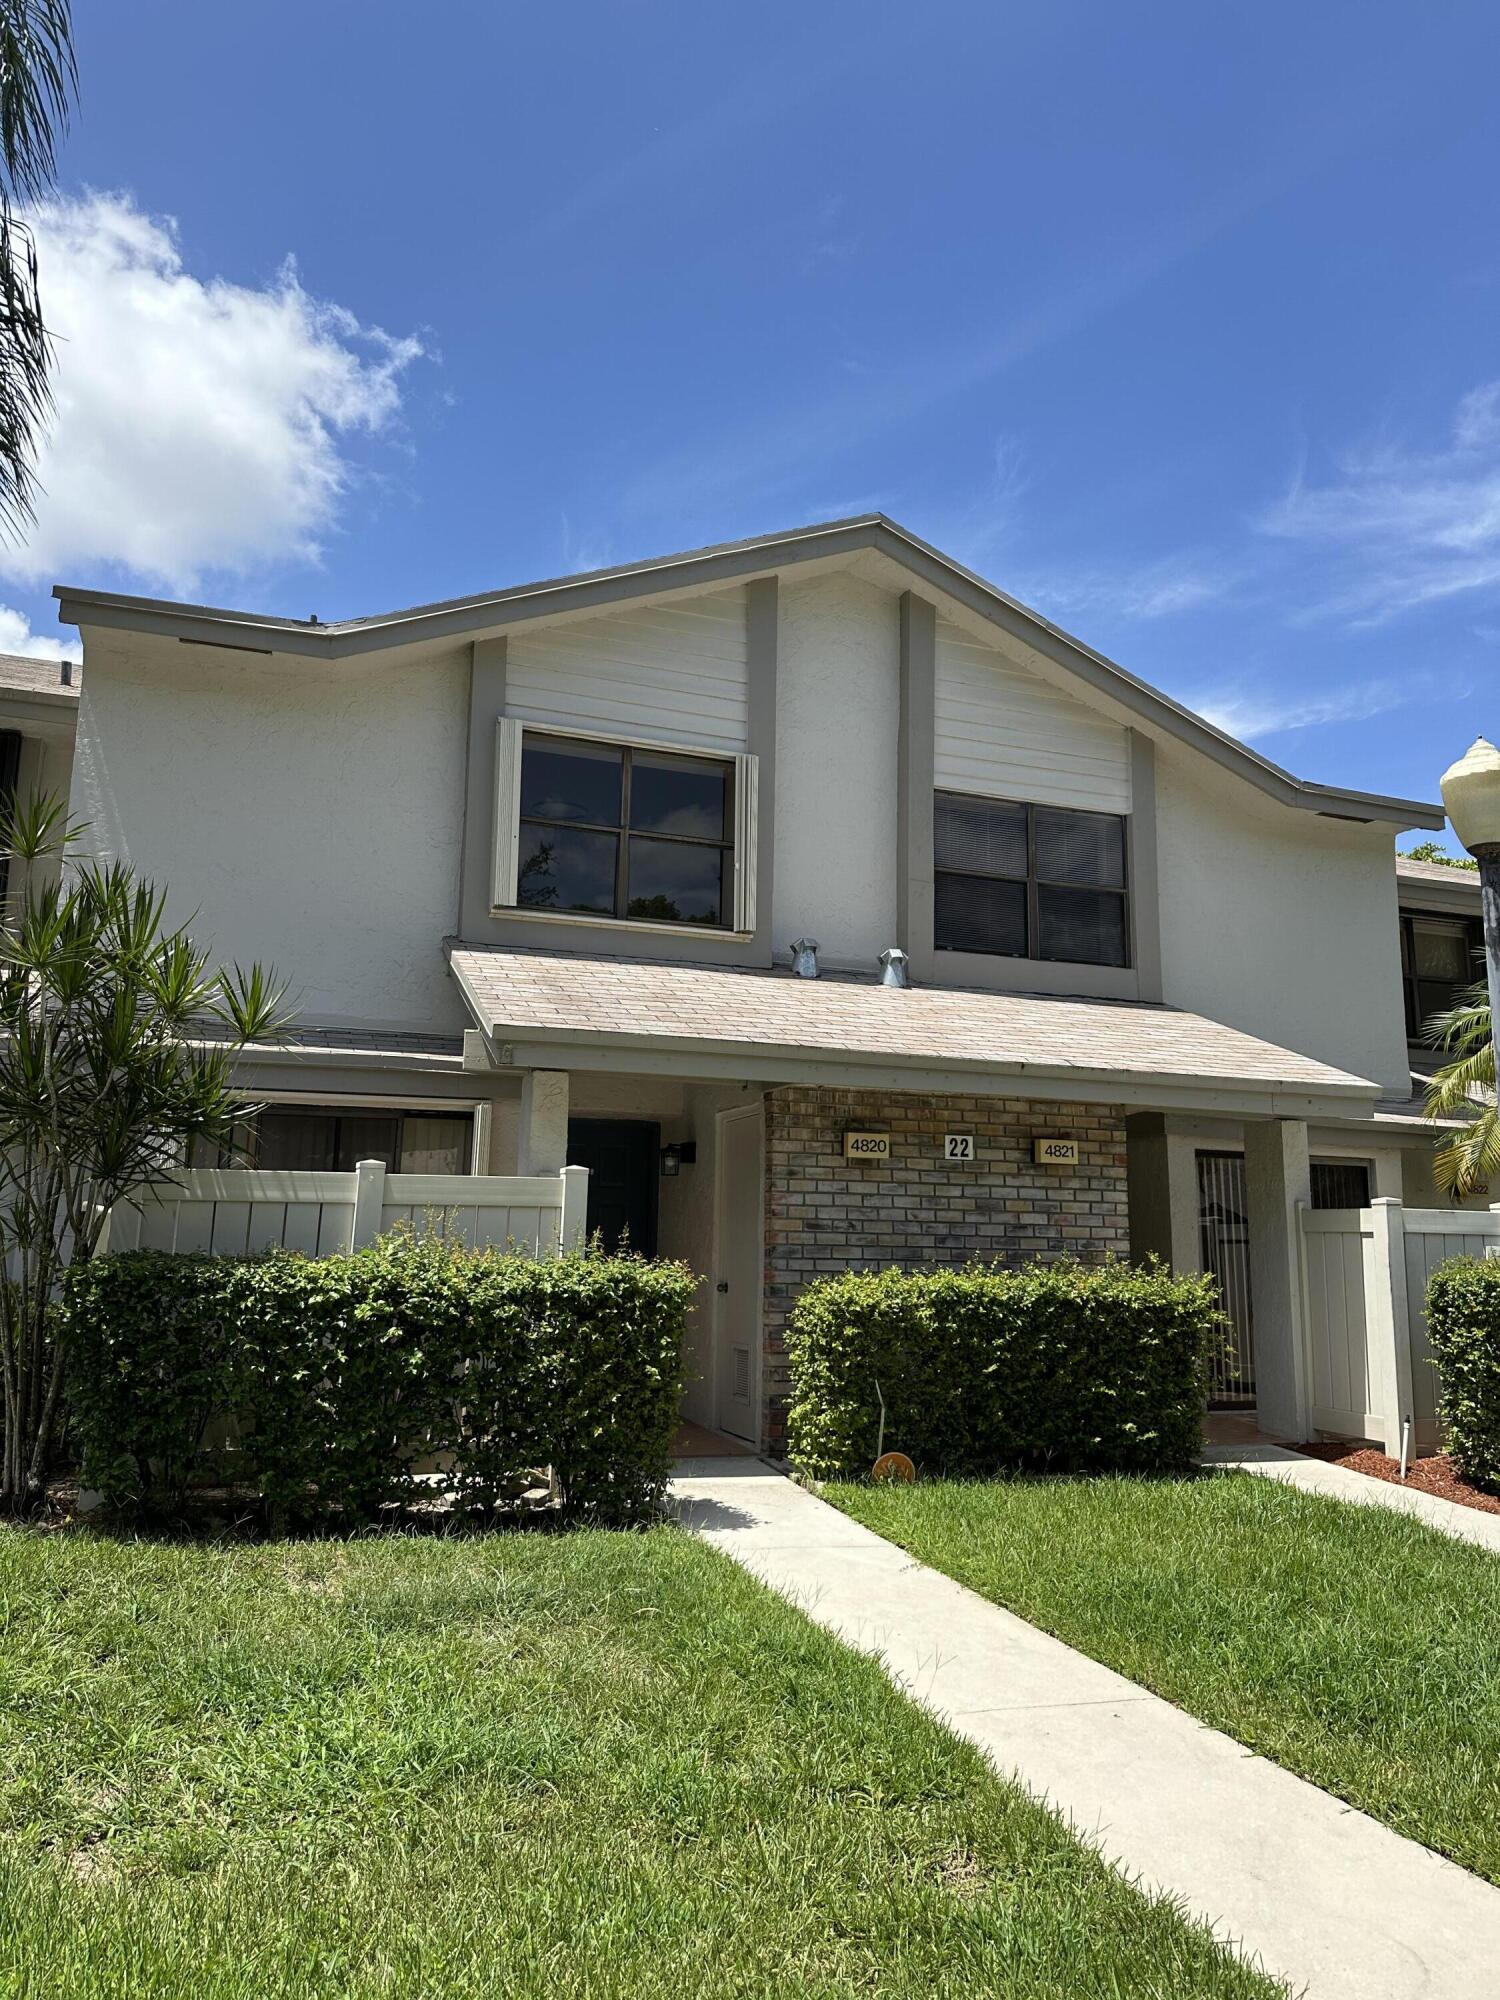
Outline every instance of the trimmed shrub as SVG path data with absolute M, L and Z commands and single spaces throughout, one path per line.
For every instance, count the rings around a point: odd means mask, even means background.
M 537 1468 L 552 1466 L 569 1514 L 618 1523 L 644 1517 L 663 1493 L 682 1383 L 684 1322 L 696 1279 L 684 1265 L 590 1252 L 549 1260 L 465 1249 L 400 1232 L 353 1254 L 313 1260 L 282 1252 L 251 1260 L 139 1252 L 95 1260 L 70 1272 L 64 1308 L 74 1421 L 83 1447 L 86 1479 L 116 1505 L 161 1513 L 179 1508 L 191 1483 L 226 1474 L 261 1491 L 276 1519 L 368 1521 L 427 1492 L 418 1468 L 439 1463 L 460 1505 L 484 1509 L 514 1498 Z M 203 1448 L 211 1427 L 233 1436 L 234 1448 L 218 1460 Z
M 1425 1297 L 1429 1339 L 1437 1364 L 1440 1384 L 1439 1412 L 1446 1430 L 1448 1446 L 1467 1480 L 1492 1491 L 1500 1491 L 1500 1261 L 1459 1257 L 1438 1266 L 1429 1278 Z
M 795 1464 L 816 1477 L 862 1477 L 878 1451 L 880 1395 L 886 1404 L 885 1446 L 907 1452 L 924 1472 L 946 1476 L 990 1476 L 1005 1470 L 1177 1471 L 1194 1464 L 1200 1451 L 1206 1356 L 1222 1322 L 1212 1279 L 1174 1276 L 1161 1265 L 1083 1267 L 1067 1261 L 1009 1270 L 987 1265 L 924 1271 L 853 1272 L 812 1283 L 797 1301 L 786 1336 L 794 1390 L 788 1412 L 788 1450 Z

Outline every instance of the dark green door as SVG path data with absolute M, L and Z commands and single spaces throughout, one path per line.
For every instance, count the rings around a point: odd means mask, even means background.
M 614 1249 L 623 1243 L 639 1254 L 653 1256 L 656 1250 L 659 1127 L 656 1123 L 603 1119 L 569 1119 L 568 1164 L 589 1168 L 587 1227 L 590 1238 L 599 1231 L 607 1248 Z

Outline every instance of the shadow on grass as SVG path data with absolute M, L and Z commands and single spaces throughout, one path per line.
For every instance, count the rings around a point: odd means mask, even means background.
M 594 1527 L 626 1532 L 658 1526 L 673 1518 L 666 1501 L 626 1514 L 532 1498 L 496 1505 L 461 1505 L 443 1498 L 387 1503 L 373 1517 L 351 1515 L 336 1505 L 288 1515 L 273 1509 L 261 1495 L 250 1489 L 212 1489 L 192 1495 L 179 1507 L 114 1507 L 104 1502 L 82 1513 L 76 1507 L 76 1487 L 52 1488 L 44 1509 L 29 1515 L 0 1518 L 5 1526 L 39 1535 L 81 1536 L 101 1542 L 212 1546 L 351 1541 L 375 1538 L 472 1539 L 496 1534 L 557 1535 Z

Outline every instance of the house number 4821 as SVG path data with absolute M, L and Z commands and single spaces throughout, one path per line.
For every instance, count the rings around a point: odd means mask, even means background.
M 951 1163 L 972 1163 L 975 1157 L 975 1142 L 973 1134 L 957 1134 L 951 1133 L 944 1136 L 944 1160 Z

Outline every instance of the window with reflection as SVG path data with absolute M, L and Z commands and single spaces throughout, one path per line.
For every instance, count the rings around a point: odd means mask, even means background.
M 361 1160 L 380 1160 L 391 1173 L 464 1174 L 470 1172 L 473 1143 L 472 1112 L 423 1112 L 371 1107 L 272 1104 L 236 1125 L 228 1145 L 216 1148 L 196 1139 L 190 1146 L 187 1164 L 194 1167 L 251 1168 L 259 1170 L 353 1172 Z
M 520 908 L 726 928 L 732 915 L 733 767 L 723 760 L 528 733 L 522 747 L 518 900 Z
M 934 830 L 935 892 L 935 946 L 939 950 L 1119 967 L 1129 965 L 1125 821 L 1123 816 L 942 792 L 936 795 Z
M 1401 914 L 1401 950 L 1407 1037 L 1409 1042 L 1421 1042 L 1430 1019 L 1461 1004 L 1466 987 L 1484 978 L 1483 935 L 1480 920 L 1413 913 Z

